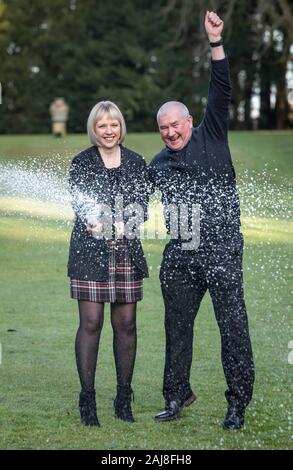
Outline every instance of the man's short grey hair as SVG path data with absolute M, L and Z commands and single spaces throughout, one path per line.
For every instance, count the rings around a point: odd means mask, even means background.
M 120 110 L 116 104 L 110 101 L 100 101 L 93 107 L 89 115 L 87 123 L 87 131 L 90 141 L 93 145 L 97 145 L 97 138 L 95 132 L 96 123 L 100 120 L 106 115 L 110 116 L 111 119 L 117 119 L 120 123 L 121 129 L 121 133 L 119 141 L 119 144 L 123 142 L 125 138 L 126 134 L 126 126 L 124 118 Z
M 183 117 L 189 117 L 190 115 L 188 108 L 181 102 L 175 101 L 169 101 L 165 103 L 159 108 L 157 115 L 157 122 L 161 116 L 165 115 L 173 108 L 178 108 L 180 112 L 181 112 Z

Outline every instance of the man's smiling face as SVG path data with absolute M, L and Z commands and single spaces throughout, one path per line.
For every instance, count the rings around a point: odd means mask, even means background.
M 175 105 L 169 107 L 158 115 L 158 124 L 161 137 L 164 142 L 171 150 L 178 151 L 186 146 L 191 136 L 192 130 L 192 117 L 184 115 L 181 108 Z

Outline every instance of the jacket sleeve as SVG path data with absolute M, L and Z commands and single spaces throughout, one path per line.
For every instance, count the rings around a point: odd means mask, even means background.
M 228 60 L 226 56 L 223 60 L 211 60 L 211 74 L 209 88 L 207 105 L 204 117 L 201 126 L 203 126 L 210 139 L 215 140 L 227 141 L 228 126 L 229 120 L 229 108 L 231 97 L 231 86 Z
M 157 171 L 155 167 L 154 161 L 152 159 L 152 162 L 146 167 L 145 174 L 147 188 L 147 192 L 149 197 L 156 191 L 157 187 Z
M 149 196 L 147 191 L 146 168 L 146 164 L 143 158 L 137 155 L 130 164 L 127 171 L 127 175 L 123 187 L 123 202 L 124 208 L 123 215 L 123 219 L 125 226 L 125 234 L 128 239 L 140 238 L 140 228 L 144 222 L 148 219 L 148 204 Z
M 131 184 L 131 189 L 127 198 L 128 204 L 127 211 L 125 211 L 124 222 L 127 223 L 130 219 L 132 217 L 140 214 L 142 216 L 137 218 L 140 220 L 140 224 L 145 222 L 148 218 L 148 207 L 149 197 L 147 175 L 147 170 L 145 161 L 141 158 L 136 168 L 136 171 L 134 175 Z
M 87 189 L 87 169 L 85 164 L 81 158 L 74 158 L 72 162 L 70 167 L 69 178 L 69 187 L 71 198 L 71 204 L 75 214 L 78 218 L 80 218 L 84 223 L 87 219 L 87 217 L 93 214 L 97 215 L 97 205 L 94 199 L 88 194 Z

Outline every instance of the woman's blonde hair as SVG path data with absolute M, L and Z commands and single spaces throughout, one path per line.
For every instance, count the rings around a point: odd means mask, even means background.
M 121 130 L 120 138 L 119 140 L 119 144 L 123 142 L 125 138 L 126 134 L 126 126 L 124 118 L 120 110 L 116 104 L 110 101 L 100 101 L 93 107 L 89 115 L 87 123 L 87 131 L 90 141 L 93 145 L 97 145 L 97 138 L 95 132 L 95 127 L 97 122 L 104 117 L 105 114 L 109 115 L 111 119 L 116 119 L 120 122 Z

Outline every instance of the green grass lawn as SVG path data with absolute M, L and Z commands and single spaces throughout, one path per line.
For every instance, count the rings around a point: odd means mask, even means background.
M 0 278 L 1 306 L 0 341 L 2 348 L 2 361 L 0 367 L 0 449 L 100 449 L 107 450 L 138 449 L 155 450 L 183 449 L 293 449 L 293 365 L 288 364 L 288 342 L 293 339 L 292 302 L 293 281 L 292 268 L 293 240 L 292 203 L 293 154 L 293 133 L 230 133 L 231 147 L 239 182 L 243 216 L 242 220 L 246 243 L 244 259 L 245 290 L 256 368 L 256 378 L 254 398 L 247 411 L 245 428 L 238 432 L 226 432 L 220 426 L 226 410 L 225 383 L 220 358 L 220 339 L 210 299 L 205 297 L 196 321 L 193 365 L 191 381 L 198 398 L 197 402 L 183 411 L 180 419 L 170 423 L 155 423 L 152 416 L 163 408 L 161 392 L 164 361 L 164 344 L 163 307 L 158 279 L 158 269 L 165 240 L 145 240 L 144 245 L 152 275 L 145 281 L 145 296 L 138 309 L 138 351 L 133 383 L 135 397 L 133 411 L 137 421 L 133 425 L 114 419 L 115 372 L 112 348 L 112 335 L 107 308 L 101 342 L 96 381 L 98 415 L 102 426 L 96 430 L 80 425 L 78 406 L 79 383 L 75 365 L 74 342 L 78 322 L 76 302 L 70 299 L 66 269 L 71 212 L 65 207 L 63 211 L 54 204 L 0 191 L 0 259 L 1 265 Z M 0 136 L 0 168 L 50 169 L 63 177 L 74 154 L 88 145 L 86 136 L 67 136 L 64 140 L 35 136 Z M 126 144 L 149 159 L 162 146 L 156 134 L 134 134 L 128 136 Z

